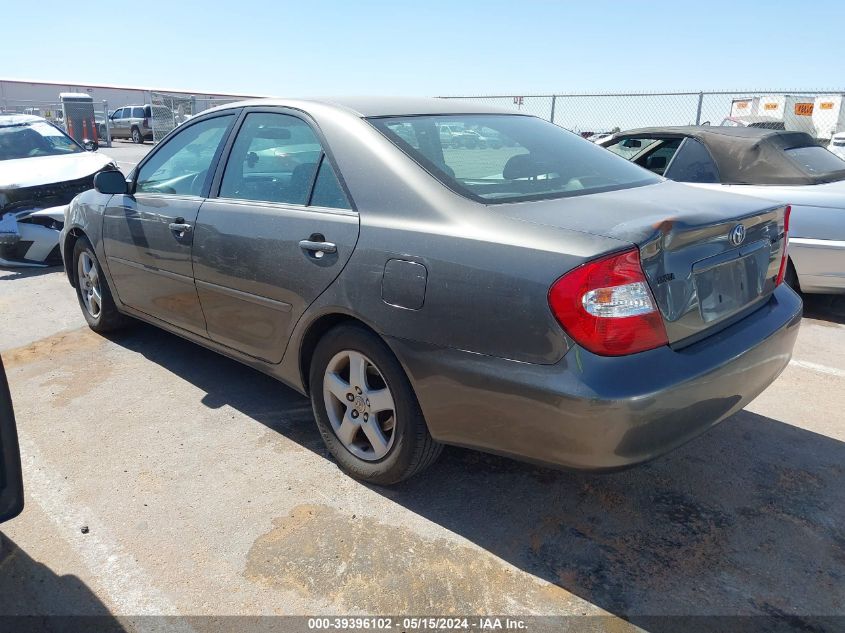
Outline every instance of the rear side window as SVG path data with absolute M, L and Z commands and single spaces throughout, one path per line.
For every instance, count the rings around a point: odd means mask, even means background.
M 331 165 L 328 159 L 324 156 L 319 168 L 310 203 L 310 205 L 331 208 L 350 209 L 351 207 L 343 191 Z
M 845 160 L 844 160 L 821 146 L 808 146 L 784 150 L 785 154 L 806 173 L 812 175 L 821 175 L 845 171 Z
M 308 124 L 296 117 L 284 114 L 266 113 L 249 113 L 246 118 L 233 145 L 223 176 L 219 197 L 226 198 L 303 205 L 307 203 L 322 153 L 322 147 L 317 137 Z
M 682 144 L 664 175 L 668 178 L 681 182 L 702 183 L 716 183 L 720 181 L 717 167 L 706 147 L 699 140 L 692 138 L 687 138 Z
M 144 108 L 142 107 L 134 107 L 132 110 L 132 117 L 135 118 L 144 118 Z

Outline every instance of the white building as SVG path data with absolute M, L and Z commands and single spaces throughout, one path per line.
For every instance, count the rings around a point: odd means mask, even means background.
M 22 113 L 26 112 L 50 118 L 55 117 L 55 111 L 59 108 L 59 93 L 88 93 L 94 98 L 95 110 L 102 111 L 104 101 L 108 110 L 114 110 L 125 105 L 142 105 L 151 103 L 152 99 L 151 93 L 160 92 L 179 97 L 193 98 L 196 104 L 195 112 L 224 103 L 247 98 L 255 98 L 257 95 L 241 95 L 222 93 L 153 88 L 61 82 L 9 79 L 0 79 L 0 112 Z

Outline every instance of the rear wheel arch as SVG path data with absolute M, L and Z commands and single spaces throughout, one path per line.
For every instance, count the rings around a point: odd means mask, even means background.
M 792 258 L 788 256 L 785 277 L 784 281 L 796 291 L 800 292 L 800 281 L 798 276 L 797 269 Z
M 301 357 L 310 362 L 308 374 L 313 385 L 310 395 L 316 423 L 324 442 L 340 468 L 357 479 L 380 485 L 395 484 L 420 472 L 437 460 L 443 446 L 432 437 L 406 370 L 394 351 L 374 329 L 353 316 L 333 314 L 322 317 L 313 324 L 308 342 L 315 345 L 314 351 Z M 324 382 L 330 373 L 334 377 L 328 382 Z
M 390 346 L 378 331 L 360 319 L 350 314 L 336 312 L 322 315 L 309 324 L 301 340 L 299 348 L 299 357 L 298 361 L 301 379 L 306 394 L 310 394 L 310 374 L 313 355 L 319 341 L 330 331 L 341 325 L 354 325 L 370 332 L 379 338 L 392 352 L 396 356 Z M 402 361 L 397 358 L 401 365 Z

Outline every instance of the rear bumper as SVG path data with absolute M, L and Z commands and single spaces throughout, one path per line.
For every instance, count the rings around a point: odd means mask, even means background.
M 600 357 L 576 346 L 556 365 L 528 364 L 396 339 L 387 339 L 410 376 L 432 435 L 441 442 L 470 447 L 523 459 L 577 469 L 611 470 L 647 461 L 680 446 L 746 405 L 776 379 L 790 360 L 801 317 L 801 299 L 785 285 L 778 288 L 768 303 L 736 324 L 678 352 L 666 347 L 625 357 Z

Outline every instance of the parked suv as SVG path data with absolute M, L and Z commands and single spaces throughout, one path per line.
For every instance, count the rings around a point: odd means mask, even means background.
M 135 143 L 142 143 L 146 140 L 153 140 L 152 119 L 152 110 L 150 105 L 136 105 L 132 106 L 125 106 L 114 111 L 110 116 L 110 130 L 112 139 L 130 139 Z

